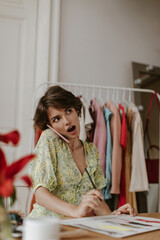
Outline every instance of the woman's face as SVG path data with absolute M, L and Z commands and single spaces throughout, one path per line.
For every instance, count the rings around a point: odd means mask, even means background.
M 67 138 L 68 139 L 73 139 L 78 137 L 80 132 L 80 127 L 79 120 L 77 112 L 74 108 L 62 109 L 58 109 L 51 107 L 49 107 L 47 112 L 48 114 L 48 118 L 51 126 L 61 134 Z

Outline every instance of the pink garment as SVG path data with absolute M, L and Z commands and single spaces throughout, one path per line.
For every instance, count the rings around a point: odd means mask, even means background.
M 107 135 L 107 131 L 104 117 L 103 113 L 103 109 L 99 104 L 95 98 L 92 101 L 92 107 L 94 108 L 95 114 L 95 126 L 93 142 L 97 148 L 99 152 L 100 156 L 100 164 L 105 176 L 105 159 L 106 149 Z
M 112 182 L 111 193 L 114 194 L 119 194 L 120 192 L 121 173 L 122 167 L 122 155 L 121 136 L 121 121 L 119 111 L 118 109 L 112 101 L 108 101 L 105 105 L 113 114 L 112 118 L 111 119 L 111 127 L 112 145 L 113 146 L 112 153 Z

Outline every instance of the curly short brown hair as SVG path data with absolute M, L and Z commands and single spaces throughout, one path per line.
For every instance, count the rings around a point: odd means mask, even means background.
M 77 111 L 78 115 L 82 114 L 81 113 L 82 104 L 81 100 L 77 97 L 71 92 L 66 90 L 63 88 L 59 86 L 52 86 L 50 87 L 49 87 L 45 94 L 40 99 L 37 106 L 33 120 L 34 120 L 34 125 L 35 129 L 37 126 L 40 130 L 44 130 L 47 129 L 47 124 L 49 124 L 49 121 L 47 111 L 49 107 L 52 107 L 58 109 L 66 109 L 72 107 Z

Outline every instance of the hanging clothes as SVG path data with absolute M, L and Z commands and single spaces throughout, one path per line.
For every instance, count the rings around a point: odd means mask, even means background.
M 95 126 L 93 142 L 97 148 L 99 152 L 100 156 L 100 164 L 102 168 L 102 169 L 105 176 L 105 159 L 106 149 L 107 133 L 105 121 L 103 112 L 103 108 L 100 105 L 95 98 L 92 101 L 91 99 L 91 104 L 94 110 L 95 118 Z
M 125 176 L 126 196 L 126 202 L 131 204 L 131 206 L 133 206 L 137 211 L 137 207 L 136 194 L 135 192 L 129 192 L 129 189 L 131 177 L 131 156 L 132 152 L 131 145 L 132 147 L 131 136 L 131 126 L 132 114 L 132 110 L 130 109 L 129 108 L 126 114 L 127 132 L 127 142 L 125 151 L 124 160 L 125 172 Z
M 147 174 L 145 159 L 144 152 L 143 131 L 143 128 L 141 118 L 138 110 L 136 106 L 132 103 L 130 107 L 132 111 L 132 127 L 131 125 L 132 131 L 132 164 L 131 179 L 129 191 L 131 192 L 135 192 L 148 191 L 149 189 L 148 179 Z
M 125 172 L 124 159 L 124 155 L 126 146 L 127 138 L 127 130 L 126 119 L 124 107 L 120 104 L 119 103 L 119 108 L 122 112 L 121 135 L 121 141 L 120 141 L 122 148 L 122 164 L 121 181 L 121 190 L 119 202 L 119 207 L 125 204 L 126 204 L 126 196 L 125 179 Z
M 92 105 L 90 105 L 89 110 L 91 116 L 93 120 L 93 123 L 91 125 L 91 129 L 88 133 L 87 140 L 89 142 L 93 142 L 95 128 L 96 123 L 95 125 L 95 122 L 96 120 L 94 119 L 96 119 L 95 114 L 95 113 L 94 109 Z
M 91 124 L 93 124 L 93 120 L 88 109 L 88 107 L 83 98 L 84 97 L 81 97 L 82 105 L 81 113 L 80 122 L 80 132 L 79 139 L 83 140 L 81 141 L 86 141 L 88 134 L 88 133 L 91 129 Z
M 112 116 L 112 113 L 108 108 L 104 107 L 104 115 L 106 124 L 107 132 L 107 137 L 106 154 L 106 163 L 105 172 L 105 176 L 107 179 L 107 183 L 105 187 L 103 189 L 103 195 L 105 200 L 113 197 L 112 196 L 110 193 L 111 188 L 112 172 L 112 143 L 110 127 L 110 120 Z
M 122 112 L 122 120 L 121 135 L 121 141 L 120 142 L 123 149 L 123 151 L 125 151 L 127 140 L 127 125 L 126 120 L 125 111 L 124 107 L 120 104 L 119 103 L 119 108 Z
M 122 148 L 120 143 L 121 139 L 121 122 L 120 115 L 118 109 L 112 101 L 108 101 L 105 105 L 113 114 L 112 118 L 111 119 L 111 127 L 112 145 L 112 180 L 111 193 L 114 194 L 119 194 L 120 192 L 121 171 L 122 167 Z

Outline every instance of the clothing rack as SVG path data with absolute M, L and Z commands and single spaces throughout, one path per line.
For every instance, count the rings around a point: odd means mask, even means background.
M 135 92 L 142 93 L 154 93 L 154 90 L 149 89 L 131 88 L 120 87 L 116 87 L 101 85 L 93 85 L 85 84 L 71 83 L 59 82 L 51 83 L 47 82 L 42 84 L 37 88 L 35 96 L 34 103 L 40 98 L 47 88 L 53 85 L 58 85 L 72 92 L 77 96 L 78 95 L 83 95 L 84 98 L 88 103 L 90 99 L 95 98 L 102 103 L 104 103 L 108 100 L 113 100 L 114 104 L 116 102 L 120 102 L 124 103 L 129 104 L 134 101 L 134 97 L 133 93 Z M 160 95 L 158 94 L 157 94 L 159 99 L 160 101 Z
M 78 96 L 82 95 L 87 104 L 89 105 L 91 99 L 96 98 L 100 104 L 104 104 L 106 101 L 111 100 L 116 104 L 121 103 L 125 105 L 123 106 L 130 106 L 128 105 L 132 102 L 136 102 L 134 100 L 134 92 L 141 93 L 150 93 L 150 94 L 154 93 L 154 90 L 148 89 L 132 88 L 120 87 L 116 87 L 101 85 L 97 85 L 83 84 L 75 83 L 55 82 L 53 83 L 47 82 L 38 86 L 38 87 L 35 92 L 34 97 L 34 104 L 33 111 L 34 111 L 36 106 L 39 99 L 44 93 L 48 87 L 56 85 L 58 85 L 70 91 L 77 96 Z M 158 210 L 160 213 L 160 173 L 159 176 L 159 201 Z M 139 110 L 143 110 L 143 106 L 138 106 Z M 159 114 L 159 130 L 160 128 L 160 112 Z M 160 134 L 159 136 L 159 150 L 160 148 Z M 158 94 L 157 94 L 159 99 L 160 101 L 160 95 Z M 159 174 L 160 172 L 160 163 L 159 165 Z M 159 160 L 160 158 L 160 150 L 159 152 Z

